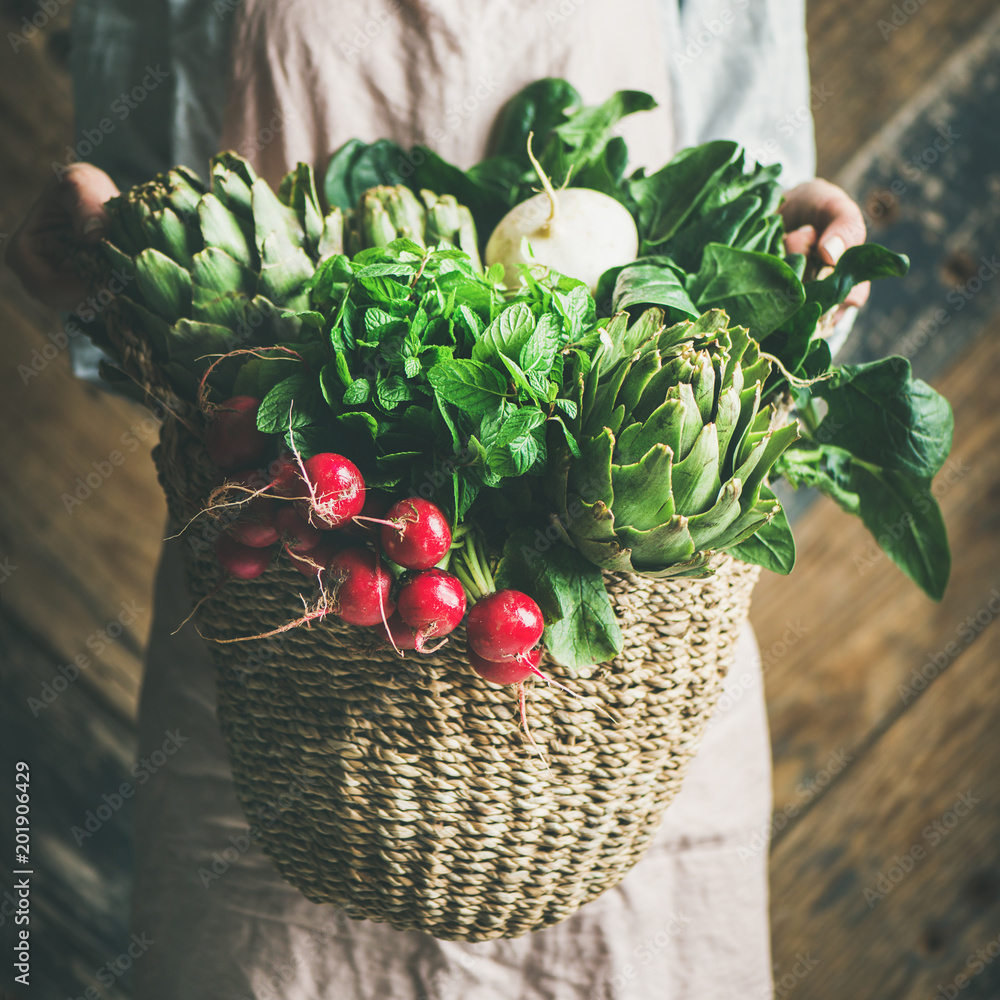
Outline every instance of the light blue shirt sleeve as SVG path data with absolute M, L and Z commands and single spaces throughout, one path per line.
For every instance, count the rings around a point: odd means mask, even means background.
M 663 0 L 678 147 L 682 148 L 715 139 L 734 139 L 746 148 L 749 160 L 783 164 L 782 180 L 786 189 L 815 176 L 815 150 L 813 108 L 826 99 L 820 89 L 810 90 L 804 0 Z

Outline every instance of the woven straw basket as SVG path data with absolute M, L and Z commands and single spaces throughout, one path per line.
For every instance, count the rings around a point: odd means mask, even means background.
M 335 903 L 351 917 L 384 921 L 400 930 L 421 930 L 442 939 L 474 941 L 517 936 L 556 923 L 619 882 L 645 852 L 694 755 L 732 660 L 759 569 L 722 555 L 713 577 L 657 581 L 625 574 L 607 574 L 608 589 L 624 634 L 624 651 L 616 660 L 577 672 L 544 660 L 541 668 L 589 700 L 584 702 L 535 680 L 527 684 L 528 720 L 542 754 L 531 751 L 520 730 L 515 689 L 490 685 L 473 673 L 464 660 L 464 630 L 459 628 L 439 653 L 401 657 L 376 642 L 372 631 L 344 624 L 333 616 L 268 639 L 208 645 L 216 673 L 219 719 L 250 832 L 288 881 L 314 902 Z M 206 638 L 257 636 L 300 616 L 316 588 L 281 556 L 263 576 L 249 582 L 231 580 L 201 606 L 195 620 Z M 174 419 L 167 419 L 154 457 L 176 532 L 202 509 L 216 474 L 199 440 Z M 212 547 L 214 527 L 204 514 L 183 532 L 187 576 L 193 600 L 207 596 L 222 578 Z M 130 374 L 161 401 L 169 392 L 137 332 L 126 328 L 110 309 L 110 333 Z

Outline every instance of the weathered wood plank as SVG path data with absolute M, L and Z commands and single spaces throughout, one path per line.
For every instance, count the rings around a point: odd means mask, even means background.
M 149 453 L 157 433 L 156 424 L 144 410 L 73 378 L 65 351 L 61 351 L 36 374 L 26 376 L 36 352 L 50 342 L 28 321 L 25 308 L 19 310 L 9 274 L 0 279 L 0 321 L 8 338 L 10 362 L 0 373 L 0 420 L 19 429 L 5 449 L 18 475 L 9 477 L 0 497 L 0 527 L 13 571 L 5 585 L 6 605 L 34 631 L 47 637 L 65 664 L 82 654 L 90 661 L 85 683 L 96 683 L 125 716 L 134 717 L 140 671 L 138 655 L 145 643 L 150 623 L 152 578 L 165 524 L 165 506 Z M 118 631 L 121 623 L 128 628 L 118 642 L 105 642 L 102 630 Z
M 131 772 L 135 750 L 134 730 L 92 696 L 92 691 L 80 681 L 59 685 L 58 696 L 41 710 L 30 706 L 39 685 L 58 683 L 54 651 L 40 644 L 4 615 L 0 615 L 0 730 L 3 734 L 4 772 L 10 774 L 13 760 L 27 761 L 31 775 L 31 917 L 32 981 L 26 996 L 52 998 L 78 997 L 88 986 L 102 986 L 97 977 L 108 961 L 116 959 L 129 943 L 128 904 L 131 882 L 131 799 L 117 795 L 122 783 L 136 784 Z M 0 857 L 13 857 L 12 829 L 6 822 L 0 830 Z M 127 995 L 127 979 L 111 976 L 115 984 L 101 995 L 119 1000 Z
M 1000 588 L 1000 525 L 996 498 L 1000 497 L 1000 412 L 988 387 L 1000 380 L 1000 313 L 938 387 L 954 404 L 956 428 L 952 457 L 935 486 L 950 535 L 954 558 L 951 581 L 942 603 L 934 605 L 877 548 L 861 524 L 823 499 L 795 525 L 800 560 L 789 578 L 765 574 L 757 589 L 751 613 L 763 654 L 775 759 L 775 811 L 797 801 L 796 787 L 820 771 L 833 753 L 862 746 L 906 706 L 899 686 L 910 684 L 914 671 L 934 674 L 967 644 L 966 619 L 985 606 L 994 588 Z
M 79 382 L 70 375 L 66 350 L 54 352 L 48 335 L 59 328 L 57 316 L 29 300 L 9 271 L 0 267 L 0 326 L 4 330 L 5 364 L 0 375 L 0 421 L 17 432 L 5 436 L 5 457 L 17 474 L 7 476 L 0 497 L 0 540 L 8 565 L 17 567 L 4 582 L 5 606 L 37 634 L 45 635 L 62 665 L 86 654 L 91 662 L 81 682 L 94 685 L 123 716 L 134 717 L 140 672 L 139 654 L 148 633 L 151 583 L 166 511 L 149 456 L 150 435 L 83 505 L 68 513 L 61 494 L 73 491 L 75 478 L 95 472 L 90 462 L 104 463 L 130 427 L 144 420 L 145 412 Z M 9 234 L 49 175 L 53 160 L 62 160 L 72 133 L 70 83 L 64 67 L 55 63 L 48 46 L 54 32 L 64 31 L 70 8 L 61 4 L 58 13 L 0 61 L 0 128 L 5 156 L 0 157 L 0 189 L 5 193 L 0 214 L 0 234 Z M 40 14 L 36 4 L 6 4 L 0 24 L 3 35 L 28 35 L 20 19 Z M 144 609 L 124 637 L 95 653 L 102 643 L 101 632 L 125 611 L 126 620 L 134 610 L 122 607 L 133 603 Z M 24 374 L 34 366 L 41 368 L 37 376 Z
M 810 0 L 807 7 L 807 28 L 813 81 L 831 95 L 815 112 L 820 176 L 834 177 L 851 156 L 893 116 L 946 59 L 977 35 L 988 18 L 996 12 L 995 0 L 972 0 L 959 4 L 927 0 L 853 0 L 849 5 Z
M 996 63 L 1000 45 L 1000 11 L 996 11 L 979 33 L 928 81 L 899 114 L 855 154 L 836 179 L 861 203 L 871 239 L 907 255 L 912 263 L 907 277 L 875 283 L 872 296 L 843 352 L 846 360 L 867 361 L 895 353 L 911 359 L 915 372 L 926 380 L 945 370 L 1000 305 L 999 258 L 1000 232 L 1000 131 L 986 124 L 995 120 L 1000 98 L 1000 72 Z
M 1000 701 L 997 668 L 1000 657 L 1000 598 L 993 601 L 985 631 L 911 706 L 777 844 L 772 857 L 772 911 L 775 959 L 781 986 L 801 1000 L 850 997 L 854 1000 L 937 1000 L 941 997 L 994 998 L 1000 995 L 1000 819 L 1000 743 L 996 738 Z M 810 956 L 815 965 L 796 981 L 796 956 Z

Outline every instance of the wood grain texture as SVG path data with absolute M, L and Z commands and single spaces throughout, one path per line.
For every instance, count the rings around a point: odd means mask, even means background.
M 983 126 L 995 118 L 1000 99 L 1000 13 L 998 9 L 972 40 L 935 73 L 904 108 L 859 151 L 836 179 L 862 206 L 870 239 L 908 255 L 910 271 L 904 278 L 874 283 L 871 297 L 843 351 L 842 361 L 865 362 L 896 353 L 910 359 L 917 376 L 930 379 L 950 367 L 961 348 L 974 338 L 1000 304 L 1000 258 L 1000 130 Z
M 935 484 L 954 552 L 951 581 L 940 605 L 928 600 L 877 548 L 862 524 L 823 499 L 795 525 L 799 560 L 790 577 L 762 576 L 750 613 L 762 648 L 775 759 L 775 810 L 801 799 L 795 790 L 824 768 L 832 753 L 860 749 L 907 707 L 904 690 L 914 672 L 937 673 L 934 659 L 947 665 L 967 643 L 963 623 L 985 606 L 1000 583 L 1000 411 L 989 388 L 1000 381 L 1000 314 L 937 387 L 952 403 L 957 421 L 952 456 Z
M 80 996 L 89 986 L 102 989 L 99 995 L 114 1000 L 129 996 L 128 981 L 106 967 L 124 953 L 129 943 L 127 915 L 131 880 L 131 798 L 119 794 L 124 783 L 135 787 L 139 777 L 132 770 L 135 751 L 134 732 L 94 699 L 92 688 L 78 681 L 61 686 L 54 653 L 4 615 L 0 615 L 0 731 L 3 737 L 5 775 L 16 759 L 29 764 L 31 780 L 31 922 L 32 976 L 30 989 L 10 995 L 49 1000 Z M 57 685 L 57 696 L 41 709 L 32 703 L 39 685 Z M 12 828 L 6 821 L 0 829 L 0 856 L 13 858 Z M 0 935 L 8 952 L 10 922 Z M 3 988 L 9 987 L 9 964 L 4 970 Z
M 938 1000 L 938 986 L 945 987 L 944 996 L 995 1000 L 1000 994 L 1000 775 L 1000 745 L 995 736 L 1000 713 L 1000 687 L 997 683 L 1000 625 L 994 622 L 911 706 L 780 841 L 773 852 L 772 918 L 778 985 L 799 1000 Z M 801 978 L 793 974 L 798 955 L 816 962 Z M 1000 612 L 1000 595 L 993 603 L 993 618 Z
M 0 491 L 0 523 L 5 553 L 14 569 L 4 586 L 5 605 L 33 631 L 45 636 L 65 664 L 82 654 L 90 660 L 83 682 L 97 684 L 122 717 L 134 719 L 140 672 L 139 657 L 150 627 L 152 579 L 166 522 L 165 506 L 149 453 L 158 433 L 156 423 L 141 408 L 73 378 L 66 351 L 62 351 L 37 374 L 25 379 L 34 352 L 50 343 L 17 305 L 10 274 L 3 274 L 0 290 L 0 323 L 5 328 L 10 362 L 0 370 L 0 419 L 17 430 L 6 447 L 8 459 L 18 471 Z M 123 624 L 128 628 L 117 641 L 106 642 L 102 631 L 113 636 Z
M 946 59 L 974 37 L 981 26 L 996 10 L 995 0 L 968 0 L 962 3 L 944 3 L 937 0 L 854 0 L 849 4 L 810 0 L 806 13 L 813 84 L 822 86 L 831 95 L 815 112 L 819 176 L 834 177 L 847 160 L 897 112 Z

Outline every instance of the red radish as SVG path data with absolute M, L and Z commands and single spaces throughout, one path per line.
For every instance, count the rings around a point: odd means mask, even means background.
M 329 533 L 325 533 L 317 545 L 305 552 L 297 552 L 290 549 L 286 544 L 284 548 L 292 563 L 299 572 L 306 576 L 314 577 L 326 569 L 334 555 L 343 550 L 344 546 L 339 539 Z
M 413 650 L 417 648 L 417 633 L 413 628 L 406 624 L 397 612 L 388 618 L 385 624 L 380 621 L 375 627 L 390 643 L 397 650 Z
M 380 491 L 371 489 L 366 492 L 364 505 L 358 518 L 344 525 L 342 529 L 345 533 L 355 537 L 364 538 L 373 538 L 377 536 L 379 531 L 378 523 L 385 515 L 390 506 L 390 499 Z M 367 518 L 373 519 L 370 521 L 363 520 Z
M 542 651 L 539 647 L 529 651 L 520 658 L 497 662 L 486 660 L 471 650 L 467 650 L 468 661 L 477 674 L 492 683 L 500 685 L 518 684 L 533 675 L 546 679 L 538 667 Z
M 460 580 L 455 576 L 435 567 L 419 572 L 402 587 L 397 599 L 398 614 L 405 623 L 417 631 L 417 650 L 422 649 L 424 639 L 446 635 L 453 631 L 464 617 L 466 606 L 465 592 Z
M 312 526 L 323 528 L 335 528 L 361 513 L 365 499 L 365 484 L 360 472 L 355 465 L 343 456 L 332 453 L 320 453 L 304 461 L 306 481 L 301 488 L 299 508 Z
M 225 470 L 235 469 L 255 462 L 263 453 L 268 443 L 269 437 L 257 429 L 257 413 L 260 401 L 251 396 L 236 396 L 227 400 L 213 411 L 204 435 L 204 443 L 209 456 L 216 465 Z
M 236 471 L 229 471 L 224 477 L 221 483 L 222 487 L 243 487 L 243 489 L 231 489 L 226 499 L 239 502 L 248 499 L 250 495 L 250 491 L 263 494 L 268 485 L 268 479 L 257 469 L 249 468 Z
M 450 548 L 452 537 L 448 523 L 440 509 L 432 503 L 419 497 L 410 497 L 397 502 L 388 510 L 382 523 L 381 538 L 382 546 L 388 558 L 407 569 L 421 570 L 430 568 L 440 561 Z
M 274 525 L 289 552 L 300 554 L 307 552 L 315 548 L 321 541 L 323 537 L 321 531 L 308 523 L 293 506 L 282 504 L 277 509 L 273 518 Z
M 480 598 L 471 609 L 467 624 L 468 641 L 470 649 L 483 658 L 494 662 L 521 657 L 537 644 L 544 630 L 544 620 L 540 608 L 532 598 L 520 591 L 507 589 L 495 592 Z
M 242 544 L 224 532 L 218 538 L 215 547 L 215 551 L 220 564 L 230 575 L 243 580 L 253 579 L 263 574 L 270 564 L 273 553 L 272 548 L 255 548 Z
M 285 451 L 269 465 L 268 470 L 270 481 L 268 492 L 276 496 L 289 499 L 303 497 L 308 495 L 304 485 L 298 463 L 294 457 Z
M 254 497 L 240 507 L 238 519 L 228 526 L 227 532 L 239 542 L 250 547 L 261 548 L 271 546 L 279 541 L 279 530 L 274 519 L 278 511 L 276 501 L 264 495 Z
M 393 578 L 384 565 L 379 562 L 375 554 L 366 548 L 352 547 L 339 552 L 331 559 L 327 569 L 326 579 L 333 593 L 336 613 L 349 624 L 372 626 L 385 620 L 395 611 L 395 605 L 390 596 Z
M 229 472 L 220 479 L 209 495 L 207 509 L 216 512 L 229 521 L 238 520 L 251 501 L 263 495 L 268 484 L 266 479 L 258 470 L 249 469 Z

